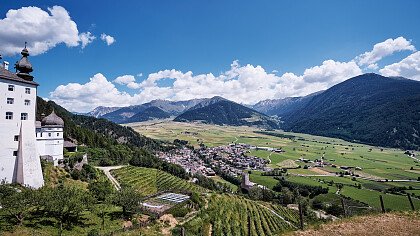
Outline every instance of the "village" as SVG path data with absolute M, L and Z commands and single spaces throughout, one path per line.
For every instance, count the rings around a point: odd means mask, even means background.
M 270 171 L 272 169 L 268 167 L 267 168 L 268 160 L 250 155 L 249 154 L 251 149 L 259 149 L 271 151 L 281 152 L 281 149 L 276 149 L 268 147 L 258 147 L 246 144 L 231 144 L 214 147 L 202 147 L 199 149 L 195 150 L 185 147 L 173 150 L 169 152 L 158 152 L 157 157 L 171 163 L 177 164 L 183 167 L 188 173 L 195 174 L 200 174 L 209 177 L 222 173 L 236 177 L 241 176 L 244 170 Z

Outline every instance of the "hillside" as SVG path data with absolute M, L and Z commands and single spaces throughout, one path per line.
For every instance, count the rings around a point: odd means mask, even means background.
M 118 123 L 126 123 L 131 122 L 128 120 L 137 114 L 141 117 L 140 113 L 144 112 L 147 108 L 155 107 L 167 113 L 171 116 L 175 116 L 180 114 L 185 111 L 199 103 L 203 101 L 203 99 L 191 99 L 193 100 L 181 101 L 155 100 L 150 102 L 139 105 L 124 107 L 114 111 L 106 114 L 100 117 Z
M 207 190 L 197 185 L 163 171 L 151 168 L 129 166 L 119 169 L 113 170 L 111 175 L 115 176 L 119 183 L 124 185 L 133 186 L 143 196 L 147 196 L 158 192 L 165 191 L 187 191 L 206 192 Z
M 252 108 L 262 113 L 272 116 L 274 115 L 279 117 L 283 117 L 296 111 L 303 108 L 313 97 L 323 92 L 324 91 L 320 91 L 306 96 L 300 97 L 289 97 L 281 99 L 272 99 L 261 101 L 251 107 Z
M 144 111 L 140 112 L 126 120 L 126 123 L 141 122 L 156 119 L 165 119 L 170 117 L 170 114 L 157 107 L 153 107 L 155 106 L 147 108 Z
M 420 222 L 419 213 L 413 212 L 415 213 L 390 213 L 379 215 L 364 216 L 341 220 L 340 221 L 324 224 L 313 229 L 309 229 L 305 231 L 296 231 L 288 235 L 305 236 L 312 236 L 348 235 L 359 235 L 374 236 L 379 235 L 383 236 L 406 235 L 419 235 L 420 229 Z
M 252 236 L 271 235 L 278 235 L 283 232 L 295 229 L 298 221 L 298 215 L 296 211 L 285 208 L 281 206 L 268 203 L 262 203 L 234 195 L 224 194 L 214 194 L 210 196 L 207 209 L 203 209 L 197 216 L 183 225 L 187 234 L 185 235 L 248 235 Z
M 41 114 L 43 113 L 49 115 L 54 108 L 57 115 L 61 117 L 65 122 L 64 133 L 64 138 L 67 140 L 71 140 L 75 142 L 79 145 L 86 145 L 90 147 L 101 147 L 99 148 L 111 147 L 116 144 L 125 144 L 134 147 L 141 147 L 152 150 L 161 148 L 160 142 L 146 137 L 139 134 L 129 127 L 124 127 L 104 119 L 97 119 L 97 118 L 80 115 L 76 115 L 69 112 L 65 109 L 52 101 L 46 101 L 39 97 L 37 99 L 37 120 L 41 120 Z
M 220 97 L 215 97 L 198 104 L 175 118 L 174 121 L 182 122 L 199 121 L 204 123 L 220 125 L 244 126 L 255 126 L 267 128 L 278 128 L 276 121 L 265 115 L 254 110 L 244 106 L 228 100 L 224 99 Z
M 347 140 L 361 142 L 374 145 L 412 149 L 420 149 L 420 82 L 398 77 L 385 77 L 375 74 L 365 74 L 350 79 L 334 86 L 322 93 L 314 96 L 304 107 L 285 116 L 283 129 L 291 131 L 341 138 Z

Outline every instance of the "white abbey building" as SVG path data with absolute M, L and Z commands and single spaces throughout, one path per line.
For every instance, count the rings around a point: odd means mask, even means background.
M 22 51 L 22 58 L 14 65 L 18 73 L 14 73 L 8 70 L 8 63 L 4 62 L 0 69 L 0 181 L 4 181 L 7 183 L 19 183 L 26 186 L 34 188 L 42 187 L 44 183 L 40 160 L 41 156 L 57 165 L 59 159 L 63 159 L 63 130 L 64 124 L 63 120 L 54 113 L 46 117 L 40 122 L 36 122 L 36 111 L 37 83 L 33 81 L 33 77 L 29 74 L 33 71 L 32 66 L 28 60 L 29 53 L 26 47 Z

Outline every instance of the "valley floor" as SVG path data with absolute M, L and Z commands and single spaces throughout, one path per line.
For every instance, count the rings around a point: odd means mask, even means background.
M 137 123 L 126 124 L 138 132 L 149 137 L 169 141 L 176 139 L 186 140 L 191 145 L 198 147 L 202 143 L 210 147 L 225 145 L 232 143 L 243 143 L 263 147 L 281 148 L 284 152 L 276 153 L 265 150 L 251 150 L 249 155 L 255 156 L 269 160 L 268 168 L 280 168 L 284 165 L 296 164 L 301 167 L 296 169 L 288 169 L 286 180 L 299 184 L 328 187 L 330 193 L 352 198 L 373 208 L 377 211 L 380 210 L 379 195 L 383 195 L 386 210 L 411 210 L 406 194 L 408 193 L 412 195 L 415 208 L 420 210 L 420 163 L 416 160 L 405 154 L 403 149 L 385 148 L 350 142 L 333 138 L 297 133 L 278 131 L 266 131 L 251 127 L 222 126 L 196 123 L 188 123 L 168 121 L 149 121 Z M 250 181 L 272 188 L 279 182 L 272 176 L 263 175 L 261 171 L 252 171 Z M 322 158 L 330 164 L 320 167 L 315 167 L 313 162 Z M 339 167 L 353 167 L 354 175 L 344 175 L 345 171 Z M 394 194 L 390 194 L 392 189 L 399 189 Z M 350 205 L 351 210 L 356 206 Z M 303 158 L 306 162 L 301 161 Z

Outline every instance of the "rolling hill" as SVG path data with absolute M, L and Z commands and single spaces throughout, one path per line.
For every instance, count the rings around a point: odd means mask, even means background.
M 325 136 L 336 137 L 351 141 L 355 141 L 374 145 L 412 149 L 420 149 L 420 82 L 399 77 L 386 77 L 371 73 L 354 77 L 334 86 L 320 94 L 315 95 L 306 105 L 299 109 L 285 114 L 282 119 L 284 123 L 282 128 L 289 131 L 306 133 Z
M 170 117 L 170 114 L 157 107 L 153 106 L 152 107 L 146 108 L 144 111 L 140 112 L 133 116 L 128 119 L 127 119 L 126 123 L 141 122 L 156 119 L 165 119 Z
M 220 97 L 213 97 L 198 104 L 175 118 L 174 121 L 182 122 L 199 121 L 204 123 L 220 125 L 225 125 L 240 126 L 244 125 L 249 126 L 255 126 L 267 128 L 277 128 L 278 126 L 277 121 L 263 114 L 252 109 Z

